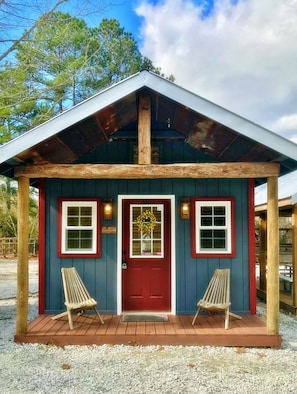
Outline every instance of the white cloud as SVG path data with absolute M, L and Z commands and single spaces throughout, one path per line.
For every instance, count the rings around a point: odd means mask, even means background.
M 142 53 L 151 59 L 155 65 L 160 67 L 166 75 L 174 74 L 176 83 L 232 111 L 296 141 L 297 137 L 297 44 L 297 25 L 296 21 L 297 9 L 297 0 L 241 0 L 235 5 L 229 0 L 217 0 L 212 15 L 201 19 L 201 9 L 192 0 L 165 0 L 153 3 L 143 0 L 137 8 L 137 14 L 143 18 L 141 30 L 143 42 Z
M 290 115 L 286 115 L 279 117 L 279 118 L 276 123 L 276 128 L 282 130 L 283 130 L 289 134 L 290 133 L 297 134 L 296 132 L 297 128 L 297 114 L 294 114 Z

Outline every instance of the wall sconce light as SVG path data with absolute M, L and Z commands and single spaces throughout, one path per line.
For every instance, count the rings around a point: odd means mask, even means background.
M 182 219 L 189 219 L 190 217 L 190 199 L 188 198 L 183 197 L 180 201 L 180 215 Z
M 112 213 L 113 215 L 112 208 L 112 199 L 105 199 L 103 202 L 103 216 L 105 220 L 111 220 L 112 218 Z

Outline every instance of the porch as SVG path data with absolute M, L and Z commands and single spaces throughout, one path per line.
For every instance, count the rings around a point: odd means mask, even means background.
M 243 315 L 241 320 L 231 318 L 229 331 L 224 329 L 224 315 L 198 315 L 195 326 L 191 326 L 193 315 L 168 316 L 168 322 L 122 322 L 122 316 L 116 315 L 102 315 L 105 324 L 101 325 L 95 315 L 88 314 L 81 316 L 73 316 L 74 329 L 70 331 L 67 317 L 52 321 L 51 315 L 40 315 L 29 324 L 27 333 L 15 335 L 15 342 L 22 343 L 33 343 L 50 344 L 58 346 L 75 345 L 98 345 L 107 344 L 114 345 L 118 344 L 129 345 L 186 345 L 251 347 L 264 347 L 279 348 L 281 344 L 281 336 L 277 334 L 267 334 L 266 324 L 263 319 L 255 315 Z

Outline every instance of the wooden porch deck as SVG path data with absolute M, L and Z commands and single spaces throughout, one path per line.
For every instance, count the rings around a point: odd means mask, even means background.
M 86 314 L 81 316 L 73 316 L 74 329 L 70 331 L 67 316 L 57 320 L 52 320 L 50 315 L 41 315 L 28 324 L 28 333 L 15 336 L 15 342 L 22 343 L 32 343 L 51 344 L 59 346 L 74 345 L 108 344 L 141 345 L 192 345 L 215 346 L 256 347 L 264 347 L 279 348 L 281 344 L 281 335 L 267 335 L 265 322 L 255 315 L 244 315 L 241 320 L 230 318 L 229 330 L 224 330 L 224 315 L 209 316 L 205 315 L 199 315 L 193 328 L 191 324 L 193 316 L 169 316 L 168 322 L 122 322 L 122 316 L 112 315 L 102 315 L 105 324 L 101 325 L 95 315 Z

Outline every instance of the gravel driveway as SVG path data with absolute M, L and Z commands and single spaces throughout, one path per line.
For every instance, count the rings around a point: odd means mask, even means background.
M 17 283 L 16 279 L 17 277 L 17 260 L 13 259 L 0 259 L 0 299 L 4 299 L 11 298 L 15 297 L 16 293 Z M 38 290 L 38 263 L 37 259 L 30 259 L 29 264 L 29 294 L 32 295 L 37 294 Z
M 0 300 L 0 382 L 1 392 L 5 394 L 49 393 L 86 394 L 92 393 L 137 394 L 213 393 L 284 394 L 297 392 L 296 368 L 297 364 L 297 318 L 281 312 L 281 333 L 283 337 L 283 344 L 281 349 L 240 348 L 164 346 L 150 346 L 146 347 L 132 346 L 68 346 L 61 348 L 50 345 L 29 344 L 21 345 L 13 343 L 15 324 L 15 298 Z M 29 316 L 32 320 L 37 315 L 37 296 L 32 296 L 29 301 Z M 258 314 L 265 314 L 265 305 L 258 304 Z

